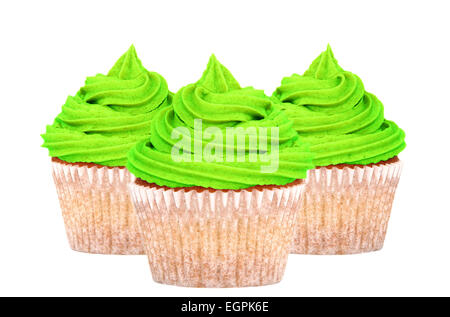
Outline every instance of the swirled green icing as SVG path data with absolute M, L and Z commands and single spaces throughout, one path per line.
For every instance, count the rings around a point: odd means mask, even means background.
M 294 127 L 305 142 L 310 143 L 315 165 L 322 166 L 341 164 L 368 164 L 390 159 L 400 153 L 406 146 L 404 140 L 406 134 L 393 122 L 385 119 L 383 105 L 376 96 L 365 91 L 362 81 L 358 76 L 341 68 L 334 57 L 329 45 L 326 51 L 322 52 L 319 57 L 315 59 L 307 71 L 302 75 L 295 74 L 282 80 L 281 86 L 277 88 L 272 96 L 281 101 L 281 106 L 287 115 L 294 123 Z
M 55 119 L 53 124 L 47 126 L 46 131 L 42 136 L 44 140 L 43 146 L 48 148 L 50 156 L 59 158 L 68 162 L 91 162 L 108 166 L 126 166 L 126 155 L 130 148 L 139 141 L 148 138 L 151 131 L 150 125 L 157 109 L 165 107 L 170 103 L 171 98 L 166 81 L 161 75 L 146 70 L 137 56 L 134 46 L 131 46 L 129 50 L 119 59 L 107 75 L 100 74 L 86 79 L 85 86 L 81 88 L 75 96 L 69 96 L 62 107 L 62 111 Z
M 313 168 L 311 154 L 306 146 L 300 141 L 292 123 L 275 103 L 261 91 L 250 87 L 242 88 L 230 73 L 213 55 L 201 79 L 180 89 L 174 97 L 172 106 L 158 111 L 153 122 L 150 140 L 139 142 L 128 154 L 127 168 L 136 176 L 148 182 L 170 187 L 189 187 L 196 186 L 219 189 L 239 189 L 259 185 L 284 185 L 298 179 L 305 178 L 307 170 Z M 237 142 L 226 142 L 227 128 L 253 128 L 259 131 L 263 127 L 268 128 L 267 133 L 247 134 L 242 130 L 236 134 L 246 140 L 241 144 Z M 271 172 L 262 172 L 262 167 L 270 164 L 259 157 L 255 160 L 251 160 L 251 156 L 261 150 L 261 144 L 268 144 L 267 150 L 261 152 L 278 159 L 277 169 Z M 173 149 L 178 149 L 177 145 L 181 134 L 192 137 L 186 152 L 187 160 L 183 161 L 174 160 L 172 153 Z M 196 160 L 195 142 L 202 153 L 212 144 L 223 146 L 222 159 L 210 160 L 206 154 Z M 201 119 L 202 129 L 195 129 L 196 119 Z M 197 130 L 201 132 L 201 138 L 191 141 Z M 229 162 L 225 156 L 227 150 L 234 154 Z M 237 161 L 237 152 L 243 153 L 243 161 Z M 277 152 L 272 145 L 272 141 L 279 144 Z M 181 131 L 178 137 L 174 138 L 175 131 Z M 206 134 L 210 129 L 214 129 L 215 133 Z M 278 135 L 272 133 L 277 127 Z M 263 142 L 265 135 L 268 142 Z

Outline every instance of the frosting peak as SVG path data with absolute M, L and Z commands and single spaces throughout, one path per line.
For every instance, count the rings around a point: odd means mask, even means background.
M 145 72 L 145 68 L 143 67 L 141 62 L 137 55 L 134 45 L 131 45 L 127 52 L 123 54 L 111 69 L 106 76 L 115 77 L 124 80 L 128 79 L 132 79 L 136 77 Z
M 213 92 L 218 93 L 222 93 L 227 92 L 234 89 L 239 89 L 241 88 L 239 84 L 227 68 L 224 67 L 217 59 L 213 53 L 209 60 L 207 67 L 202 76 L 197 82 L 197 85 L 205 88 Z
M 328 43 L 327 49 L 318 56 L 312 63 L 309 68 L 304 74 L 304 76 L 310 76 L 319 79 L 327 79 L 335 77 L 338 74 L 344 72 L 344 71 L 338 64 L 337 60 L 336 60 L 329 44 Z

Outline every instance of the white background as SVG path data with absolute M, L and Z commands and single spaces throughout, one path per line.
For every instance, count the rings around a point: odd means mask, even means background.
M 3 1 L 0 5 L 0 93 L 1 115 L 0 286 L 0 295 L 151 296 L 342 296 L 450 295 L 450 255 L 449 158 L 450 69 L 448 1 L 313 1 L 306 5 L 298 1 L 79 1 Z M 71 251 L 66 240 L 63 223 L 51 174 L 47 150 L 43 148 L 40 135 L 58 113 L 67 96 L 76 93 L 86 76 L 107 72 L 119 56 L 127 50 L 131 43 L 135 44 L 139 56 L 148 69 L 163 74 L 173 92 L 201 77 L 211 52 L 230 69 L 242 86 L 252 85 L 271 94 L 283 76 L 304 72 L 314 58 L 330 43 L 341 66 L 361 76 L 367 90 L 376 94 L 385 105 L 385 116 L 399 124 L 406 132 L 407 149 L 400 156 L 405 164 L 394 204 L 384 249 L 374 253 L 346 256 L 290 256 L 284 278 L 280 284 L 264 287 L 236 289 L 192 289 L 161 285 L 153 282 L 145 256 L 116 256 L 90 255 Z

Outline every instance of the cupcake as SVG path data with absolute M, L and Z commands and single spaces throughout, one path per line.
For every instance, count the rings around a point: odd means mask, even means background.
M 394 122 L 385 119 L 383 105 L 376 96 L 366 91 L 360 78 L 351 72 L 345 71 L 339 66 L 329 46 L 327 50 L 320 54 L 302 76 L 297 74 L 283 79 L 280 87 L 272 95 L 282 102 L 282 107 L 289 118 L 293 120 L 294 127 L 305 142 L 309 143 L 316 167 L 308 172 L 308 179 L 299 212 L 292 252 L 304 254 L 351 254 L 378 250 L 382 248 L 396 188 L 399 180 L 402 164 L 397 155 L 405 148 L 404 133 Z
M 153 122 L 150 140 L 139 142 L 128 154 L 127 169 L 138 178 L 129 187 L 140 224 L 153 278 L 156 282 L 187 287 L 232 287 L 255 286 L 277 283 L 282 278 L 292 240 L 296 214 L 299 207 L 300 196 L 307 170 L 314 167 L 309 149 L 300 141 L 292 123 L 276 104 L 261 91 L 250 87 L 242 88 L 229 71 L 212 56 L 201 79 L 180 89 L 174 97 L 172 106 L 158 111 Z
M 167 83 L 163 77 L 156 73 L 147 71 L 142 65 L 136 54 L 135 48 L 131 46 L 129 50 L 120 58 L 106 76 L 101 74 L 86 79 L 85 84 L 75 95 L 68 97 L 60 113 L 42 136 L 44 140 L 43 146 L 49 149 L 54 179 L 70 246 L 73 250 L 91 253 L 114 254 L 144 254 L 140 232 L 129 195 L 127 185 L 135 179 L 125 167 L 127 153 L 134 144 L 149 137 L 151 122 L 157 109 L 167 107 L 170 100 Z

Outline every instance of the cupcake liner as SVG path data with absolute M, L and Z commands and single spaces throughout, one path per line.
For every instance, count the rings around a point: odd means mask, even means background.
M 365 167 L 351 166 L 340 168 L 335 167 L 329 168 L 323 167 L 310 170 L 300 206 L 296 230 L 291 253 L 308 254 L 352 254 L 380 250 L 383 245 L 395 192 L 401 172 L 402 163 L 398 161 L 391 163 L 383 163 Z
M 90 253 L 111 254 L 144 254 L 140 231 L 127 187 L 128 183 L 133 182 L 135 178 L 125 168 L 113 167 L 84 166 L 75 164 L 52 161 L 53 176 L 61 207 L 67 235 L 70 246 L 73 250 Z
M 256 286 L 276 283 L 280 281 L 284 273 L 287 258 L 292 241 L 296 215 L 299 207 L 300 195 L 304 185 L 299 183 L 269 189 L 265 188 L 248 190 L 214 190 L 172 189 L 156 186 L 147 186 L 134 183 L 129 186 L 143 234 L 143 239 L 153 278 L 156 282 L 187 287 L 233 287 Z

